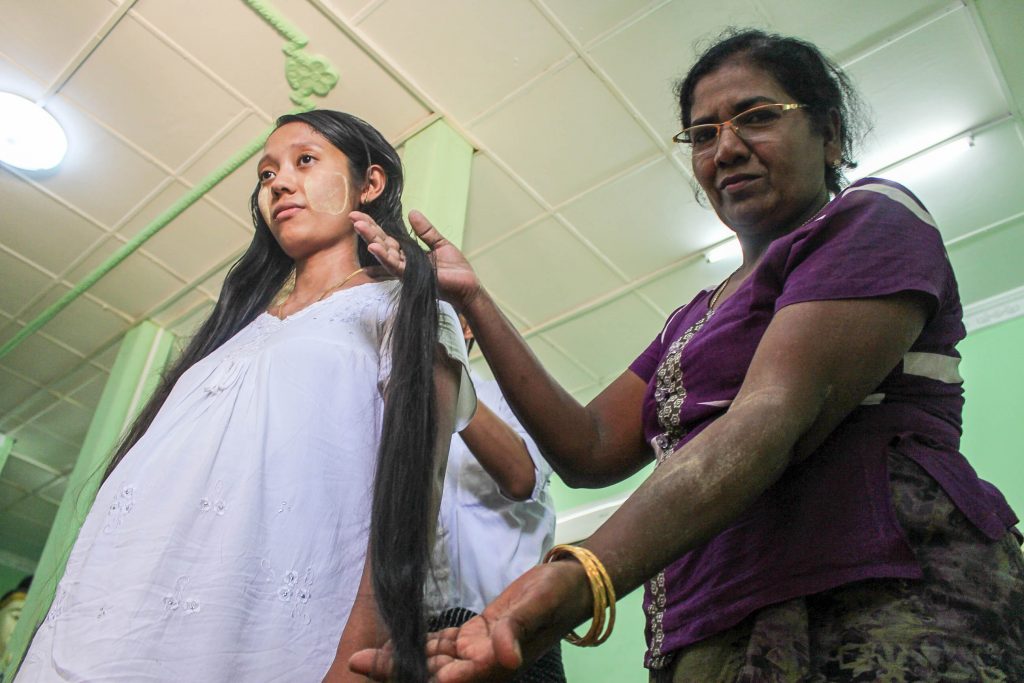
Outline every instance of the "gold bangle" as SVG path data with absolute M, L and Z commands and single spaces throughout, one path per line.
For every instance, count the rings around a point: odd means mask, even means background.
M 548 563 L 566 555 L 571 556 L 579 562 L 585 570 L 593 596 L 594 610 L 591 626 L 585 635 L 581 637 L 572 630 L 564 639 L 571 644 L 583 647 L 600 645 L 608 639 L 614 626 L 616 596 L 611 580 L 604 566 L 592 551 L 582 547 L 564 544 L 553 547 L 545 556 L 542 562 Z M 608 611 L 607 626 L 605 615 L 606 607 Z

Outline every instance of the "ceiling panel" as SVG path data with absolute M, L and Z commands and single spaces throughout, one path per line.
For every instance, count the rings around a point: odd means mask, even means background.
M 7 251 L 0 249 L 0 271 L 3 275 L 4 284 L 0 289 L 0 309 L 11 315 L 18 313 L 31 299 L 44 291 L 54 282 L 51 277 L 38 268 L 10 255 Z
M 860 156 L 862 163 L 858 173 L 869 173 L 950 137 L 1008 113 L 1006 102 L 966 9 L 949 14 L 900 40 L 892 42 L 852 65 L 849 72 L 873 111 L 874 129 L 867 139 Z
M 157 186 L 164 177 L 163 171 L 70 103 L 61 95 L 48 100 L 47 107 L 60 122 L 68 136 L 68 152 L 63 162 L 55 171 L 40 175 L 36 179 L 41 186 L 107 227 L 112 227 L 138 202 Z
M 594 384 L 598 378 L 596 374 L 582 364 L 580 360 L 572 357 L 571 353 L 567 353 L 558 344 L 546 335 L 537 335 L 529 338 L 528 342 L 531 349 L 538 358 L 545 369 L 565 388 L 570 391 Z
M 97 303 L 89 297 L 84 296 L 76 299 L 47 323 L 45 327 L 46 333 L 84 356 L 91 353 L 102 344 L 126 332 L 130 326 L 129 322 L 113 311 Z M 57 285 L 49 290 L 44 297 L 32 305 L 22 317 L 26 319 L 34 318 L 68 292 L 70 288 L 64 285 Z
M 909 186 L 931 212 L 946 241 L 1005 218 L 1008 212 L 1024 212 L 1024 194 L 1021 190 L 1021 181 L 1024 177 L 1024 149 L 1015 122 L 1009 121 L 974 136 L 974 146 L 970 147 L 966 139 L 952 143 L 887 171 L 885 176 Z M 958 192 L 950 193 L 949 187 L 959 185 Z
M 181 174 L 183 178 L 195 185 L 217 170 L 229 159 L 240 152 L 254 141 L 264 136 L 270 125 L 255 114 L 248 114 L 227 131 L 222 138 L 212 145 L 193 161 Z M 249 198 L 256 184 L 256 159 L 261 155 L 257 153 L 214 187 L 208 194 L 204 195 L 204 199 L 213 198 L 232 215 L 238 217 L 242 225 L 250 228 L 252 223 L 249 210 Z
M 458 120 L 469 120 L 542 72 L 550 65 L 571 53 L 570 47 L 530 3 L 510 3 L 503 0 L 479 0 L 471 3 L 460 0 L 388 0 L 358 27 L 391 59 L 401 64 L 412 79 Z M 425 24 L 432 25 L 432 31 L 422 31 Z M 422 59 L 423 54 L 429 54 L 431 59 Z
M 601 178 L 652 156 L 658 150 L 638 124 L 608 90 L 582 62 L 576 61 L 567 67 L 547 76 L 521 95 L 474 125 L 472 130 L 488 148 L 501 158 L 551 204 L 559 204 L 597 183 Z
M 30 397 L 36 390 L 36 386 L 13 374 L 5 368 L 0 367 L 0 404 L 0 419 Z M 0 420 L 0 430 L 4 430 L 6 425 Z
M 853 3 L 846 0 L 817 0 L 810 2 L 794 2 L 790 0 L 759 0 L 770 18 L 772 29 L 782 33 L 812 39 L 817 46 L 832 56 L 841 58 L 872 48 L 891 34 L 952 5 L 948 0 L 859 0 Z
M 36 417 L 33 422 L 36 427 L 71 443 L 81 443 L 88 429 L 92 415 L 92 411 L 76 405 L 66 400 L 58 402 L 50 409 Z
M 564 323 L 545 333 L 545 336 L 566 349 L 573 349 L 574 357 L 605 384 L 621 374 L 636 357 L 646 348 L 661 329 L 664 321 L 652 308 L 635 295 L 627 295 L 605 305 L 601 309 Z M 614 335 L 607 334 L 610 329 L 616 330 Z
M 245 106 L 206 74 L 148 31 L 128 15 L 120 22 L 70 80 L 61 92 L 117 131 L 130 141 L 172 168 L 176 168 L 208 141 Z M 118 78 L 109 78 L 112 72 L 118 73 Z
M 487 155 L 478 153 L 473 156 L 463 248 L 470 257 L 481 248 L 505 237 L 514 229 L 543 214 L 543 208 Z
M 992 46 L 1003 76 L 1014 97 L 1017 111 L 1024 109 L 1024 50 L 1021 50 L 1021 26 L 1024 26 L 1024 3 L 1016 0 L 977 0 L 974 4 L 979 13 L 984 31 Z
M 678 132 L 678 108 L 674 94 L 674 86 L 694 59 L 694 45 L 700 40 L 717 35 L 722 27 L 729 25 L 765 25 L 764 15 L 753 0 L 728 0 L 723 2 L 696 4 L 684 2 L 670 2 L 591 49 L 594 59 L 657 132 L 664 144 L 669 145 L 671 136 Z
M 474 259 L 474 266 L 490 290 L 500 299 L 525 318 L 531 326 L 549 319 L 557 313 L 583 303 L 599 292 L 610 290 L 622 284 L 622 280 L 553 219 L 547 219 L 520 232 Z
M 49 82 L 53 81 L 76 56 L 81 48 L 86 45 L 92 36 L 116 10 L 116 4 L 108 0 L 42 0 L 22 1 L 14 0 L 2 3 L 3 20 L 0 24 L 0 43 L 4 52 L 16 56 L 18 61 L 38 78 Z
M 143 316 L 151 307 L 173 295 L 182 284 L 182 280 L 175 277 L 146 257 L 136 252 L 128 257 L 99 280 L 90 291 L 100 299 L 136 318 Z M 111 237 L 104 245 L 102 249 L 92 254 L 71 272 L 68 277 L 71 281 L 78 282 L 100 265 L 123 244 Z
M 141 0 L 133 7 L 132 16 L 139 23 L 164 35 L 192 58 L 200 62 L 210 71 L 228 83 L 247 100 L 270 117 L 283 112 L 291 92 L 284 74 L 284 57 L 280 51 L 286 41 L 243 2 L 230 2 L 203 0 Z M 273 74 L 255 66 L 262 64 L 278 64 L 281 71 Z M 311 45 L 309 50 L 319 52 L 319 46 Z
M 143 250 L 155 257 L 186 281 L 192 280 L 214 268 L 225 259 L 242 251 L 251 242 L 251 233 L 206 201 L 197 201 L 146 242 Z M 164 189 L 121 229 L 119 233 L 126 238 L 132 238 L 187 193 L 189 188 L 176 182 Z
M 583 2 L 576 0 L 544 0 L 544 4 L 549 7 L 575 39 L 584 45 L 606 33 L 631 17 L 663 2 L 648 0 L 590 0 Z
M 25 461 L 16 453 L 12 453 L 3 469 L 3 479 L 27 491 L 33 491 L 54 480 L 57 475 L 47 470 Z
M 40 334 L 36 334 L 27 338 L 0 361 L 5 366 L 12 368 L 42 384 L 46 384 L 55 380 L 74 369 L 81 362 L 81 357 L 69 351 Z M 14 335 L 8 328 L 5 332 L 4 339 Z
M 14 64 L 6 51 L 8 49 L 6 44 L 0 42 L 0 82 L 6 92 L 10 92 L 26 98 L 35 100 L 43 96 L 48 85 L 25 70 L 25 67 Z
M 324 55 L 340 74 L 340 81 L 325 98 L 317 101 L 317 106 L 349 112 L 369 121 L 388 139 L 395 140 L 403 133 L 417 127 L 431 115 L 430 111 L 412 94 L 377 62 L 351 41 L 306 0 L 275 0 L 274 6 L 310 39 L 309 52 Z M 291 108 L 284 103 L 272 114 L 277 115 Z M 276 71 L 268 71 L 272 78 L 278 77 Z
M 3 169 L 0 173 L 0 194 L 4 199 L 4 209 L 0 216 L 0 240 L 6 246 L 18 252 L 51 272 L 63 272 L 78 256 L 106 234 L 101 228 L 62 205 L 37 188 Z
M 12 434 L 16 440 L 15 451 L 30 456 L 32 460 L 40 463 L 56 471 L 65 472 L 70 471 L 80 451 L 80 445 L 66 442 L 29 423 Z
M 701 207 L 695 202 L 691 182 L 665 157 L 653 163 L 587 193 L 560 211 L 580 232 L 631 278 L 638 278 L 700 250 L 732 234 L 717 218 L 712 210 Z
M 949 254 L 959 283 L 961 299 L 965 305 L 1024 286 L 1024 270 L 1021 266 L 1021 261 L 1024 256 L 1024 217 L 1020 217 L 980 236 L 949 247 Z

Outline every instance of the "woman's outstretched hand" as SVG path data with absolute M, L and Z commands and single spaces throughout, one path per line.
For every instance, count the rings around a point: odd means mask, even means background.
M 441 235 L 423 214 L 417 211 L 410 211 L 409 221 L 415 233 L 429 249 L 431 259 L 435 265 L 441 297 L 461 310 L 465 309 L 480 292 L 481 286 L 476 274 L 459 249 Z M 405 266 L 405 256 L 398 241 L 383 231 L 368 214 L 354 210 L 349 215 L 355 229 L 367 243 L 369 251 L 391 274 L 401 276 Z
M 536 659 L 592 612 L 592 599 L 588 581 L 582 566 L 570 559 L 535 567 L 514 582 L 478 616 L 461 626 L 430 634 L 427 644 L 428 665 L 434 682 L 441 683 L 495 682 L 509 680 L 522 665 Z M 379 681 L 387 681 L 391 669 L 390 646 L 357 652 L 349 661 L 351 670 Z

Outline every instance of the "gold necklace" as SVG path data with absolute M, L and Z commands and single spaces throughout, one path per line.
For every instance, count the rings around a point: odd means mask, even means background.
M 361 267 L 351 273 L 340 282 L 324 290 L 322 294 L 312 303 L 317 303 L 323 300 L 329 295 L 342 287 L 348 282 L 359 274 L 365 271 L 366 267 Z M 281 318 L 281 313 L 286 302 L 287 301 L 283 301 L 276 306 L 275 317 Z
M 714 310 L 716 307 L 719 299 L 735 273 L 735 272 L 729 275 L 714 291 L 708 304 L 708 310 Z

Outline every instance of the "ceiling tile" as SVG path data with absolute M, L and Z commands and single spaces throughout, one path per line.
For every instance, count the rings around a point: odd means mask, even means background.
M 5 510 L 8 506 L 24 497 L 27 493 L 22 489 L 0 479 L 0 511 Z
M 540 215 L 543 211 L 542 207 L 492 160 L 484 154 L 478 153 L 473 156 L 463 250 L 470 255 L 476 250 L 504 236 L 513 229 Z
M 195 160 L 181 175 L 191 183 L 197 184 L 216 171 L 232 157 L 240 152 L 253 142 L 263 137 L 269 128 L 268 124 L 254 114 L 244 118 L 221 139 Z M 232 173 L 222 180 L 208 193 L 203 197 L 215 199 L 220 205 L 242 221 L 243 225 L 251 228 L 252 222 L 249 205 L 250 196 L 256 184 L 256 161 L 261 153 L 257 152 Z M 225 217 L 218 219 L 224 221 Z
M 112 338 L 122 334 L 129 328 L 129 323 L 120 316 L 85 296 L 79 296 L 42 327 L 43 331 L 76 351 L 83 356 L 88 356 Z M 32 320 L 69 291 L 70 287 L 58 285 L 47 292 L 44 298 L 37 302 L 25 312 L 23 319 Z
M 57 512 L 58 506 L 36 495 L 25 497 L 11 505 L 4 513 L 28 520 L 40 525 L 52 525 Z
M 710 264 L 700 259 L 686 265 L 640 288 L 639 292 L 646 296 L 663 310 L 669 313 L 688 303 L 701 291 L 715 287 L 740 265 L 739 257 Z
M 431 94 L 442 107 L 458 119 L 465 121 L 502 99 L 510 92 L 544 71 L 546 67 L 572 52 L 571 48 L 537 9 L 527 2 L 510 3 L 493 0 L 482 2 L 466 2 L 462 0 L 388 0 L 359 26 L 391 59 L 401 64 L 415 82 Z M 430 31 L 422 30 L 427 23 L 432 27 Z
M 182 317 L 186 316 L 197 307 L 201 305 L 211 305 L 212 303 L 208 297 L 200 292 L 194 290 L 187 293 L 176 302 L 160 313 L 152 317 L 153 322 L 162 327 L 169 328 Z
M 294 106 L 288 101 L 291 90 L 284 75 L 285 57 L 281 50 L 287 43 L 269 24 L 243 2 L 210 2 L 206 0 L 140 0 L 133 9 L 132 14 L 162 33 L 227 82 L 269 115 L 282 113 Z M 300 31 L 305 32 L 305 26 L 295 24 L 294 18 L 283 13 Z M 317 46 L 312 45 L 308 49 L 317 53 Z M 272 6 L 279 7 L 281 3 L 275 2 Z
M 17 55 L 18 60 L 42 79 L 53 81 L 90 41 L 108 18 L 115 12 L 115 5 L 108 0 L 34 0 L 30 2 L 5 2 L 3 6 L 3 20 L 0 24 L 0 44 L 8 54 Z
M 549 202 L 556 205 L 594 185 L 606 176 L 652 156 L 658 149 L 617 100 L 582 62 L 577 61 L 567 67 L 549 75 L 518 97 L 504 105 L 473 126 L 473 131 L 487 147 Z
M 590 54 L 667 144 L 679 128 L 678 108 L 673 87 L 696 58 L 695 46 L 699 39 L 708 39 L 718 34 L 719 28 L 731 25 L 764 25 L 764 17 L 753 0 L 728 0 L 697 5 L 684 2 L 670 2 L 592 49 Z
M 572 353 L 574 358 L 587 368 L 597 377 L 604 381 L 608 381 L 620 375 L 637 356 L 644 351 L 665 323 L 651 308 L 635 295 L 627 295 L 586 314 L 547 331 L 544 335 Z M 615 334 L 609 335 L 608 330 L 616 330 Z
M 94 378 L 87 382 L 71 393 L 71 397 L 93 412 L 98 405 L 109 376 L 107 373 L 99 373 Z
M 657 3 L 650 0 L 590 0 L 583 2 L 576 0 L 546 0 L 546 4 L 579 42 L 584 45 L 593 39 L 608 31 L 631 16 Z
M 191 338 L 213 310 L 214 303 L 211 301 L 192 310 L 192 312 L 175 323 L 169 330 L 179 339 L 184 342 Z
M 165 176 L 161 170 L 95 122 L 60 95 L 49 100 L 48 107 L 64 128 L 68 138 L 68 153 L 57 170 L 35 177 L 39 184 L 110 229 L 143 197 L 153 190 Z
M 4 416 L 0 429 L 5 430 L 17 439 L 20 427 L 28 420 L 53 405 L 60 397 L 43 387 L 36 387 L 36 390 L 26 397 Z
M 81 357 L 70 352 L 39 334 L 33 334 L 24 340 L 0 361 L 5 366 L 11 368 L 41 384 L 46 384 L 57 379 L 73 369 L 81 362 Z
M 172 168 L 176 168 L 205 144 L 244 107 L 235 97 L 143 27 L 129 15 L 120 22 L 63 88 L 62 93 L 120 132 L 128 139 Z
M 932 213 L 946 241 L 1024 211 L 1024 194 L 1020 191 L 1024 170 L 1024 149 L 1014 121 L 1007 122 L 975 136 L 973 148 L 964 140 L 944 146 L 887 171 L 884 176 L 907 185 Z M 958 193 L 948 192 L 952 186 L 958 186 Z
M 37 495 L 52 503 L 58 504 L 60 503 L 67 488 L 68 480 L 68 476 L 61 476 L 53 481 L 52 483 L 45 486 L 37 492 Z
M 1024 109 L 1024 50 L 1021 49 L 1020 28 L 1024 23 L 1024 3 L 1004 0 L 978 0 L 973 4 L 978 10 L 983 28 L 991 43 L 1003 75 L 1015 99 L 1018 110 Z
M 170 296 L 181 286 L 182 282 L 144 256 L 136 252 L 128 257 L 99 280 L 90 290 L 92 294 L 129 315 L 140 318 L 153 307 Z M 71 272 L 68 277 L 72 282 L 78 282 L 100 265 L 120 246 L 121 242 L 111 239 L 98 251 L 91 255 Z
M 3 273 L 3 287 L 0 287 L 0 309 L 12 315 L 21 311 L 30 300 L 44 293 L 55 282 L 50 277 L 38 269 L 19 260 L 0 249 L 0 273 Z
M 239 255 L 251 240 L 251 234 L 207 202 L 201 200 L 194 203 L 148 240 L 142 249 L 160 260 L 187 281 L 191 281 L 230 257 Z M 172 183 L 155 197 L 119 231 L 125 237 L 130 239 L 183 197 L 189 189 L 179 183 Z
M 1006 114 L 1008 108 L 966 9 L 950 14 L 907 36 L 893 42 L 851 66 L 848 71 L 874 111 L 874 129 L 864 143 L 859 174 L 866 174 L 973 127 Z
M 31 561 L 37 560 L 41 554 L 49 533 L 49 526 L 36 523 L 17 516 L 4 514 L 0 516 L 0 548 L 6 551 Z
M 12 411 L 36 392 L 35 386 L 12 374 L 6 369 L 0 367 L 0 416 L 5 415 Z M 0 430 L 4 429 L 4 424 L 0 422 Z
M 422 103 L 373 59 L 349 39 L 306 0 L 276 0 L 275 4 L 286 17 L 310 38 L 309 51 L 325 56 L 340 74 L 340 81 L 327 96 L 316 103 L 318 107 L 346 111 L 362 118 L 370 123 L 390 140 L 395 140 L 403 133 L 415 127 L 432 114 Z M 274 114 L 285 113 L 281 109 Z
M 539 360 L 544 369 L 554 377 L 562 387 L 571 392 L 594 383 L 598 376 L 581 366 L 581 361 L 573 355 L 565 353 L 545 335 L 534 335 L 528 341 L 530 347 Z
M 12 62 L 7 55 L 0 53 L 0 90 L 19 95 L 28 99 L 36 100 L 45 93 L 47 86 L 43 81 L 25 71 L 24 68 Z M 25 7 L 31 7 L 26 2 Z
M 811 2 L 794 2 L 790 0 L 760 0 L 771 20 L 772 28 L 783 34 L 796 36 L 811 41 L 828 54 L 844 57 L 871 47 L 885 40 L 892 31 L 901 29 L 951 4 L 944 0 L 903 0 L 896 2 L 889 0 L 859 0 L 855 4 L 844 0 L 815 0 Z
M 2 471 L 2 478 L 20 488 L 30 491 L 36 490 L 56 478 L 55 474 L 45 469 L 39 467 L 22 459 L 15 452 L 10 455 Z
M 1020 265 L 1024 249 L 1024 217 L 975 238 L 956 244 L 948 250 L 958 280 L 962 303 L 966 305 L 1024 286 L 1024 270 Z
M 0 217 L 0 238 L 3 244 L 52 272 L 61 273 L 78 257 L 106 233 L 94 224 L 65 207 L 20 178 L 6 172 L 0 172 L 0 197 L 3 197 L 4 209 Z
M 60 472 L 70 471 L 80 452 L 80 447 L 66 442 L 32 425 L 28 425 L 17 429 L 14 435 L 16 439 L 15 451 Z
M 552 218 L 530 227 L 476 258 L 473 265 L 490 291 L 534 325 L 544 321 L 562 311 L 570 309 L 604 292 L 621 285 L 622 281 L 575 238 Z
M 38 416 L 33 421 L 33 425 L 68 442 L 80 444 L 84 438 L 92 418 L 92 411 L 82 408 L 67 401 L 61 400 L 54 407 Z
M 579 232 L 605 254 L 617 266 L 634 279 L 708 247 L 732 234 L 717 218 L 712 210 L 701 207 L 695 201 L 690 180 L 665 158 L 588 193 L 560 210 Z

